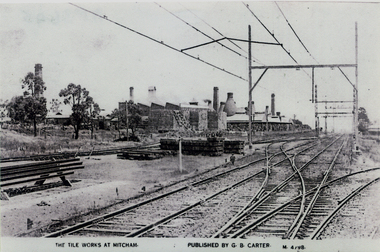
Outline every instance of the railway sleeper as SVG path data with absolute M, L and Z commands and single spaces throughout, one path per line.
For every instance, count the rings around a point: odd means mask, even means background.
M 96 225 L 102 224 L 103 225 L 116 225 L 125 224 L 122 222 L 117 222 L 106 221 L 102 222 Z
M 324 212 L 316 213 L 311 212 L 310 215 L 311 216 L 328 216 L 328 213 Z
M 315 209 L 313 208 L 311 212 L 311 214 L 315 213 L 319 214 L 317 213 L 326 213 L 334 209 L 330 208 L 318 209 Z
M 273 229 L 271 228 L 265 228 L 261 226 L 259 227 L 254 230 L 255 232 L 264 233 L 278 233 L 285 234 L 287 230 L 288 229 L 278 229 L 278 227 L 274 227 Z
M 285 212 L 281 212 L 276 215 L 282 216 L 280 215 L 298 215 L 299 211 L 283 211 Z
M 103 229 L 89 228 L 85 228 L 80 231 L 90 232 L 94 232 L 111 233 L 119 233 L 125 235 L 131 233 L 131 231 L 123 230 L 111 229 L 113 230 L 107 229 Z
M 272 224 L 265 223 L 265 224 L 260 225 L 263 227 L 272 227 L 283 228 L 287 228 L 290 226 L 286 225 Z

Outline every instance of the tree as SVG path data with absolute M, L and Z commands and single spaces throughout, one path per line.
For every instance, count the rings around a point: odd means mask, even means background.
M 28 89 L 24 91 L 24 96 L 40 97 L 46 89 L 45 84 L 40 76 L 36 76 L 31 72 L 29 72 L 22 81 L 22 89 Z
M 59 94 L 60 97 L 64 97 L 64 105 L 70 105 L 72 109 L 72 113 L 70 117 L 75 131 L 75 139 L 78 139 L 79 135 L 79 131 L 84 123 L 91 123 L 92 127 L 92 118 L 97 115 L 100 111 L 98 104 L 94 103 L 93 98 L 89 95 L 89 91 L 86 90 L 86 88 L 82 88 L 81 85 L 78 85 L 71 83 L 66 88 L 61 90 Z
M 61 103 L 58 99 L 54 99 L 54 97 L 50 102 L 51 107 L 50 107 L 49 111 L 55 114 L 62 112 L 61 108 L 60 110 L 59 108 L 61 104 Z
M 7 99 L 4 103 L 2 99 L 0 99 L 0 113 L 1 121 L 7 116 L 8 116 L 9 113 L 7 113 L 7 106 L 9 102 L 8 101 Z
M 127 102 L 128 107 L 128 128 L 132 130 L 132 134 L 134 135 L 137 128 L 141 123 L 142 119 L 141 115 L 141 111 L 137 104 L 136 104 L 131 100 Z M 125 114 L 117 108 L 115 108 L 112 112 L 110 116 L 112 118 L 118 118 L 119 122 L 119 127 L 123 125 L 126 125 L 126 120 L 124 116 Z
M 11 119 L 12 122 L 14 123 L 21 122 L 19 123 L 24 123 L 26 120 L 26 115 L 24 107 L 24 97 L 22 96 L 14 96 L 16 97 L 12 97 L 11 101 L 5 106 L 7 106 L 8 114 Z
M 24 108 L 26 116 L 29 120 L 33 122 L 34 136 L 37 136 L 37 122 L 44 120 L 47 114 L 46 102 L 46 98 L 42 96 L 44 91 L 46 90 L 45 84 L 40 76 L 36 76 L 30 72 L 29 72 L 22 81 L 22 88 L 25 89 L 24 94 Z
M 140 109 L 137 104 L 130 100 L 128 103 L 128 127 L 132 130 L 132 134 L 134 135 L 137 128 L 141 123 L 142 120 L 141 113 Z
M 30 122 L 33 123 L 34 132 L 34 136 L 37 136 L 37 123 L 45 119 L 47 113 L 46 104 L 46 98 L 42 96 L 44 91 L 46 90 L 45 84 L 40 76 L 35 76 L 33 73 L 29 72 L 22 81 L 22 89 L 25 89 L 23 96 L 19 96 L 13 97 L 10 103 L 8 103 L 7 107 L 9 115 L 13 122 L 28 123 Z
M 364 107 L 360 107 L 358 110 L 358 122 L 359 120 L 358 130 L 363 133 L 367 132 L 370 121 L 367 114 L 366 109 Z

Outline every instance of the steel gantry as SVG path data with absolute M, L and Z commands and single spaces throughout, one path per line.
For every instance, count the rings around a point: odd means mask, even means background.
M 319 103 L 317 95 L 317 85 L 314 80 L 314 72 L 315 68 L 338 68 L 340 71 L 352 86 L 353 88 L 353 112 L 352 110 L 353 119 L 354 145 L 356 149 L 356 142 L 358 138 L 358 44 L 357 27 L 357 23 L 355 23 L 355 64 L 328 64 L 306 65 L 282 65 L 260 66 L 251 66 L 252 53 L 251 50 L 251 43 L 249 43 L 249 53 L 248 59 L 249 65 L 249 100 L 248 104 L 249 118 L 249 128 L 248 139 L 250 148 L 252 148 L 252 118 L 251 114 L 252 108 L 252 92 L 265 73 L 270 69 L 295 69 L 308 68 L 312 70 L 312 101 L 315 105 L 315 126 L 316 134 L 319 135 L 319 114 L 325 114 L 326 116 L 329 114 L 347 114 L 347 112 L 318 112 L 318 103 Z M 354 84 L 342 70 L 343 67 L 351 67 L 355 68 L 355 75 L 356 79 Z M 263 73 L 260 76 L 252 88 L 252 69 L 264 69 Z M 248 34 L 249 42 L 251 41 L 251 28 L 252 27 L 248 26 Z M 346 101 L 330 101 L 333 102 L 348 102 Z

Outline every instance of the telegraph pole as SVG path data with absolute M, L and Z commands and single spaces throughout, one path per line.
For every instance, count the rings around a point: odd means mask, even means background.
M 183 138 L 179 137 L 179 170 L 181 174 L 183 169 L 182 164 L 182 139 Z
M 315 70 L 313 66 L 312 71 L 312 84 L 314 87 L 314 96 L 315 118 L 315 124 L 316 136 L 319 137 L 319 126 L 318 113 L 318 109 L 317 92 L 317 84 L 315 82 L 315 77 L 314 72 Z
M 327 134 L 327 115 L 325 115 L 325 134 Z M 327 102 L 325 102 L 325 113 L 327 110 Z
M 251 50 L 251 27 L 252 26 L 248 25 L 248 50 L 249 58 L 248 56 L 249 75 L 249 85 L 248 89 L 249 93 L 248 110 L 249 122 L 248 133 L 249 149 L 252 149 L 252 78 L 251 57 L 252 59 Z
M 356 76 L 355 87 L 353 93 L 354 103 L 353 110 L 354 108 L 353 114 L 354 112 L 354 139 L 354 146 L 355 150 L 357 150 L 358 136 L 358 33 L 357 22 L 355 22 L 355 58 L 356 62 L 355 71 L 355 78 Z
M 126 116 L 126 120 L 127 136 L 127 141 L 129 141 L 129 127 L 128 112 L 129 112 L 128 107 L 128 100 L 125 102 L 126 106 L 125 110 L 126 110 L 125 112 Z

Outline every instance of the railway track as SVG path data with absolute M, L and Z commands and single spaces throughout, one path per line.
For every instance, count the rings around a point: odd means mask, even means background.
M 123 235 L 130 235 L 139 226 L 143 228 L 150 227 L 150 225 L 156 226 L 172 219 L 198 206 L 203 206 L 205 202 L 210 202 L 226 191 L 233 191 L 230 189 L 248 184 L 254 187 L 245 190 L 256 190 L 257 183 L 246 183 L 250 180 L 266 172 L 259 163 L 265 161 L 265 158 L 258 159 L 217 174 L 211 174 L 207 177 L 191 183 L 176 189 L 149 199 L 108 214 L 104 215 L 74 226 L 65 228 L 46 235 L 46 237 L 54 237 L 76 233 L 81 232 L 81 235 L 86 232 L 95 232 L 99 235 L 107 235 L 107 233 Z M 113 225 L 120 226 L 115 219 L 122 218 L 121 222 L 126 226 L 123 215 L 129 216 L 131 221 L 130 229 L 117 232 L 113 230 Z M 311 142 L 304 140 L 299 144 L 292 147 L 291 149 L 299 148 Z M 273 156 L 281 155 L 281 152 L 276 152 Z M 161 206 L 170 206 L 169 209 L 162 208 Z M 98 229 L 101 232 L 97 232 L 92 229 Z M 242 196 L 245 201 L 247 197 Z M 214 205 L 217 203 L 206 203 Z M 113 221 L 110 221 L 111 217 Z
M 296 212 L 291 212 L 292 208 L 288 209 L 291 205 L 296 203 L 301 200 L 303 195 L 299 195 L 283 203 L 272 209 L 262 214 L 259 218 L 245 226 L 244 230 L 242 229 L 239 236 L 238 234 L 232 238 L 246 238 L 245 234 L 249 232 L 253 231 L 262 224 L 266 222 L 269 227 L 271 224 L 271 218 L 276 215 L 280 213 L 285 216 L 290 215 L 296 216 Z M 364 170 L 357 172 L 353 173 L 337 178 L 328 182 L 322 186 L 322 190 L 323 189 L 327 188 L 333 185 L 339 185 L 339 182 L 350 177 L 356 176 L 360 174 L 366 173 L 370 173 L 376 170 L 379 172 L 380 168 L 373 168 L 371 169 Z M 367 184 L 365 184 L 362 188 L 358 188 L 359 191 L 365 188 L 373 183 L 378 181 L 380 178 L 377 178 Z M 306 196 L 312 195 L 318 187 L 316 187 L 306 192 Z M 327 224 L 323 224 L 321 221 L 320 226 L 325 225 L 321 229 L 325 228 Z M 278 236 L 282 237 L 284 230 L 282 230 Z M 331 221 L 331 217 L 329 218 L 327 217 L 327 222 Z M 277 223 L 276 222 L 275 227 L 282 226 Z M 325 213 L 324 212 L 323 216 L 328 216 L 330 215 Z M 275 236 L 277 232 L 272 232 Z M 321 231 L 317 234 L 320 235 Z M 291 211 L 285 211 L 289 209 Z M 343 203 L 346 204 L 347 202 Z
M 235 167 L 218 167 L 178 183 L 176 188 L 164 190 L 144 200 L 120 209 L 71 226 L 62 227 L 58 230 L 46 230 L 45 237 L 60 237 L 64 236 L 77 237 L 119 236 L 132 237 L 182 237 L 245 238 L 255 236 L 267 237 L 272 236 L 290 239 L 317 239 L 331 220 L 347 202 L 361 191 L 378 181 L 380 177 L 368 182 L 368 178 L 362 178 L 359 186 L 351 191 L 346 198 L 336 191 L 350 179 L 359 181 L 358 176 L 367 176 L 380 169 L 375 168 L 343 175 L 336 173 L 334 168 L 337 163 L 342 162 L 341 151 L 348 144 L 342 138 L 325 138 L 314 141 L 283 141 L 268 144 L 265 148 L 264 157 L 244 163 L 240 160 Z
M 278 189 L 283 188 L 285 184 L 281 183 L 274 187 L 269 187 L 270 192 L 264 195 L 261 199 L 230 222 L 217 232 L 213 237 L 220 237 L 243 238 L 254 236 L 274 236 L 283 238 L 294 239 L 294 238 L 303 239 L 310 236 L 318 226 L 326 225 L 328 224 L 320 224 L 323 218 L 327 216 L 334 208 L 332 204 L 333 198 L 328 194 L 323 195 L 321 190 L 329 186 L 342 186 L 336 181 L 340 181 L 354 175 L 361 173 L 368 173 L 377 169 L 377 168 L 364 171 L 339 177 L 327 183 L 326 181 L 344 144 L 343 143 L 336 153 L 327 170 L 323 173 L 323 177 L 317 185 L 313 180 L 304 181 L 301 171 L 306 169 L 314 158 L 311 159 L 299 168 L 295 164 L 295 158 L 301 151 L 292 156 L 283 151 L 287 157 L 294 171 L 298 175 L 301 189 L 299 195 L 289 201 L 280 203 L 280 198 L 285 196 L 278 193 Z M 317 157 L 335 143 L 335 141 L 313 157 Z M 377 181 L 378 178 L 358 188 L 363 188 Z M 286 179 L 286 185 L 290 184 L 291 180 Z

